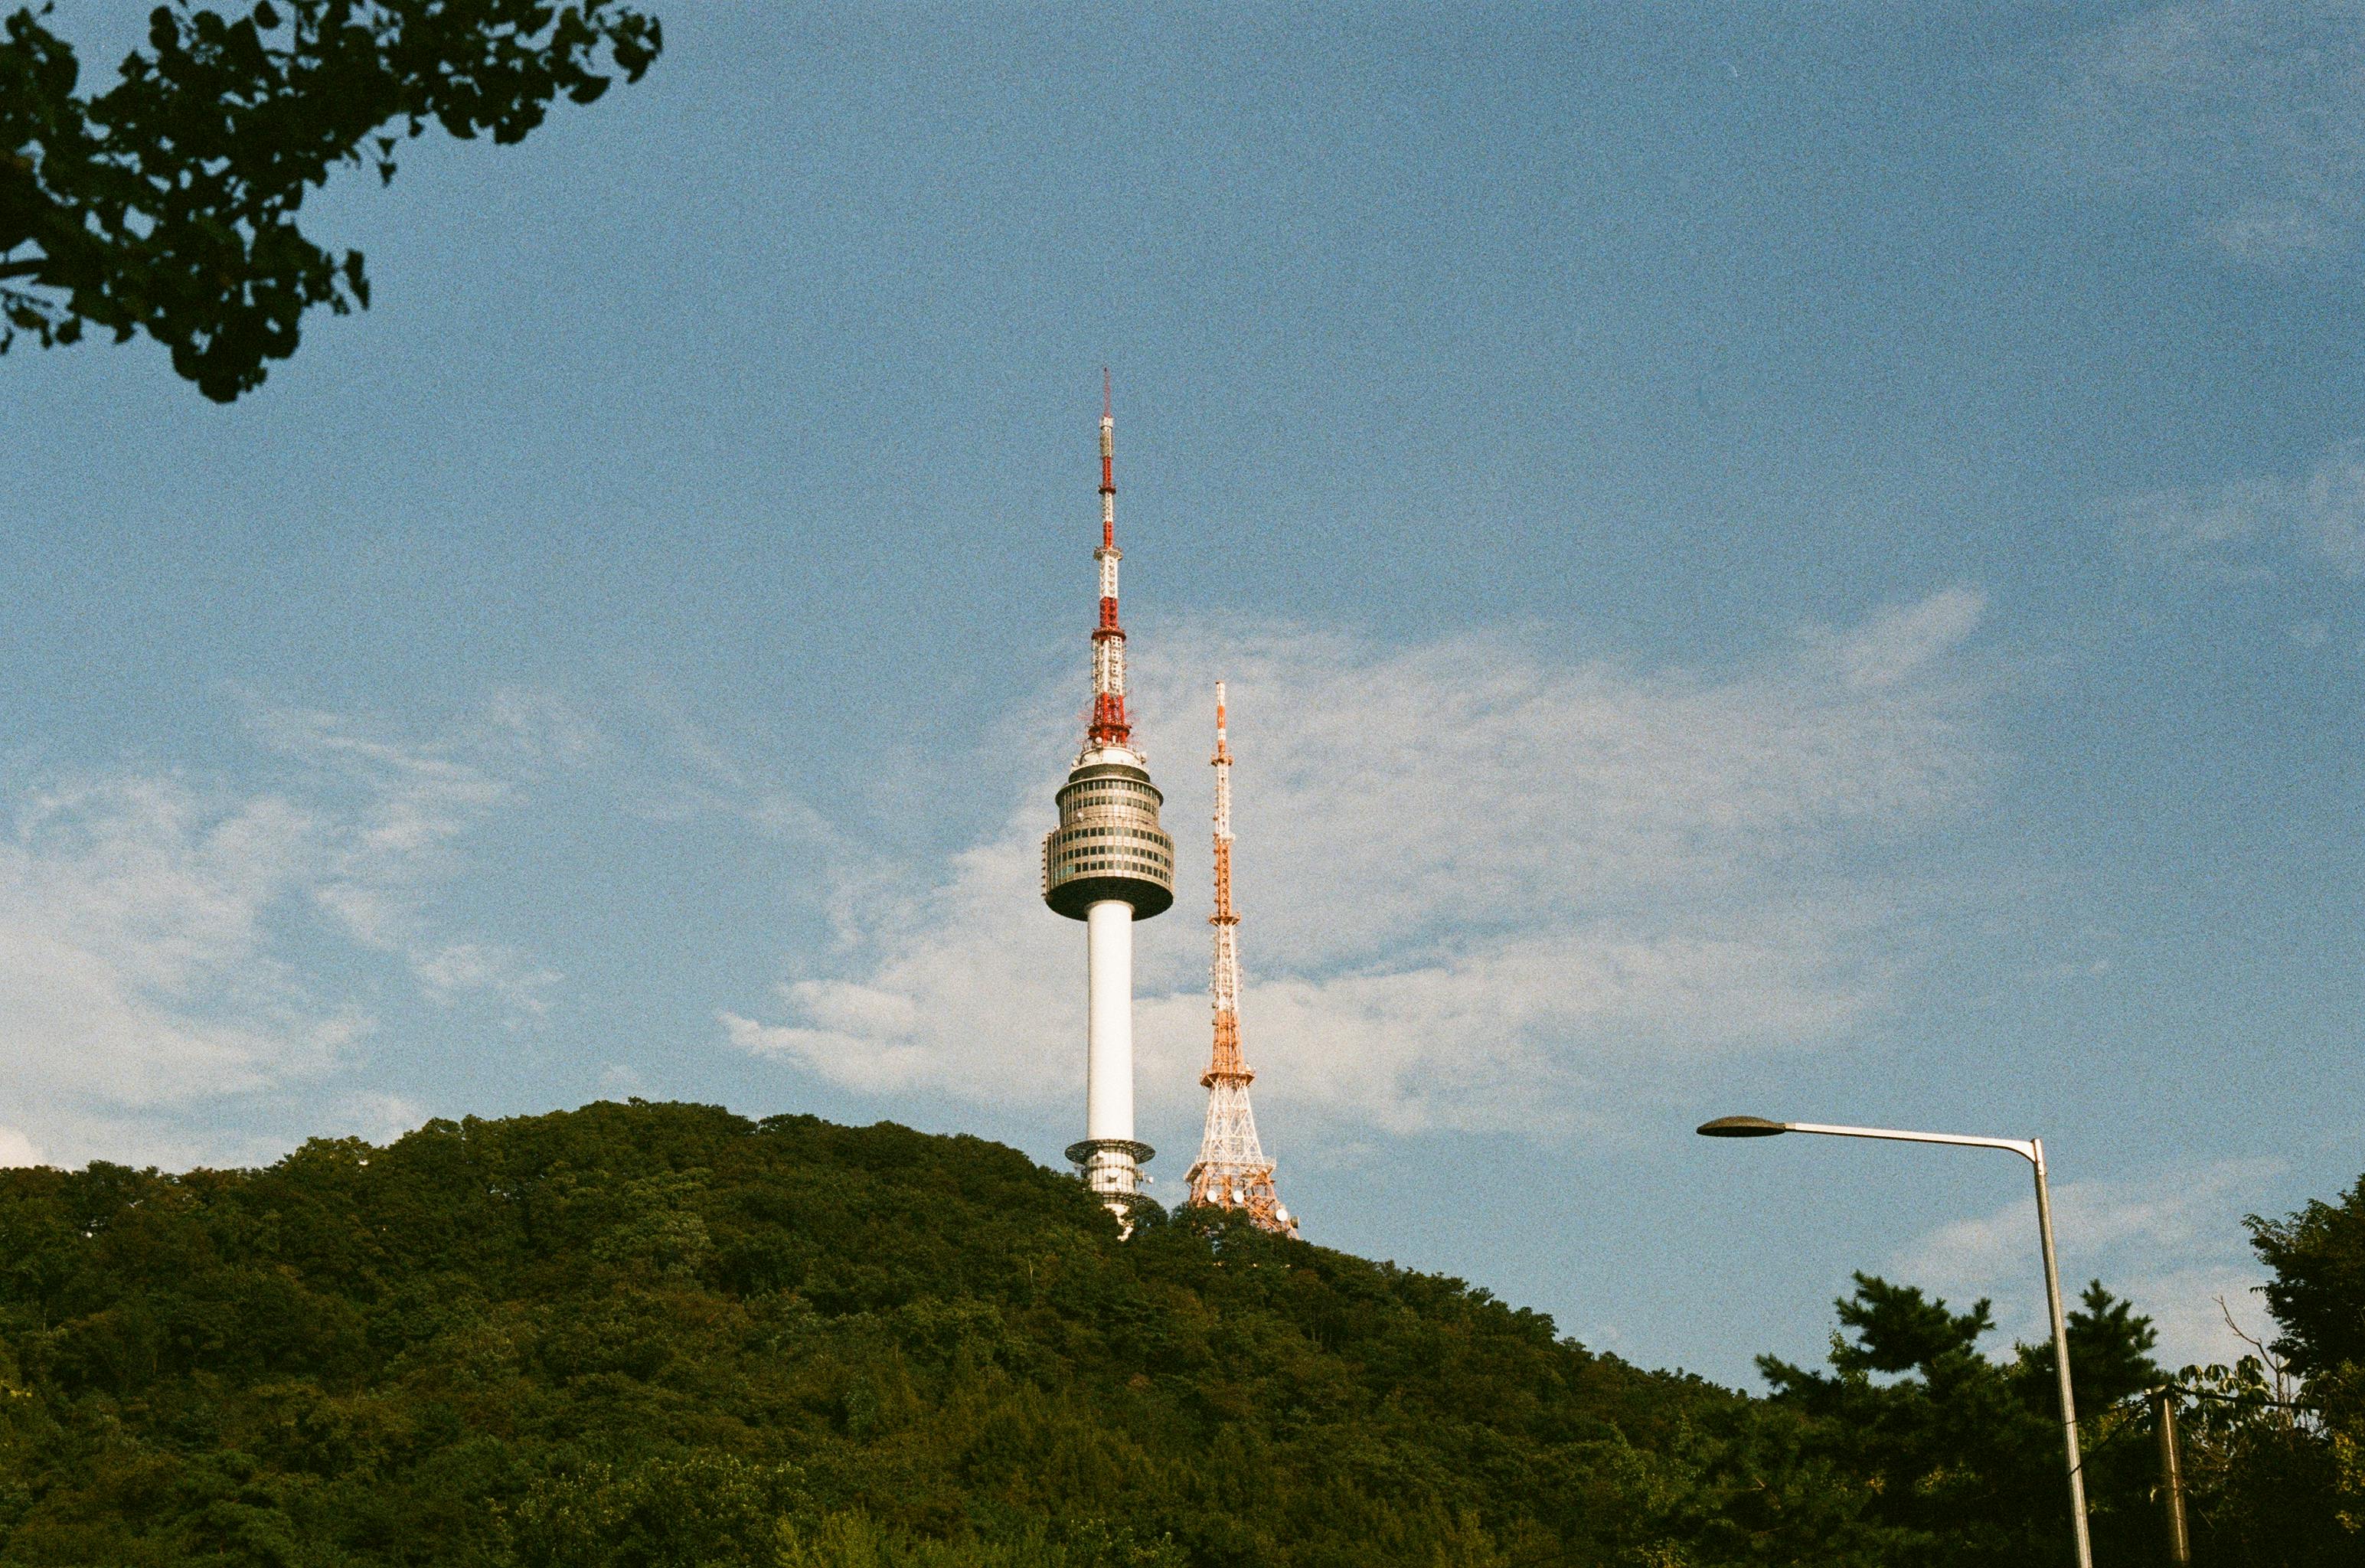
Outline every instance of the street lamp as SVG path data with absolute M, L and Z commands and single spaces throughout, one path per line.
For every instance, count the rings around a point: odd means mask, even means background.
M 1752 1116 L 1725 1116 L 1704 1123 L 1696 1130 L 1701 1136 L 1720 1137 L 1764 1137 L 1790 1132 L 2004 1149 L 2028 1159 L 2033 1167 L 2046 1282 L 2054 1348 L 2079 1568 L 2093 1568 L 2074 1406 L 2064 1312 L 2059 1284 L 2042 1139 L 2016 1139 L 1795 1122 L 1777 1122 Z

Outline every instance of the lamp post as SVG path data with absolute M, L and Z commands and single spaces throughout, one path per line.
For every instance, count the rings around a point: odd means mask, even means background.
M 2177 1430 L 2176 1404 L 2178 1390 L 2172 1383 L 2150 1391 L 2162 1471 L 2162 1499 L 2169 1562 L 2176 1568 L 2189 1568 L 2191 1557 Z
M 1799 1133 L 2003 1149 L 2027 1159 L 2033 1166 L 2045 1277 L 2055 1354 L 2076 1546 L 2078 1568 L 2093 1568 L 2071 1382 L 2064 1311 L 2059 1285 L 2044 1150 L 2041 1139 L 2016 1139 L 1795 1122 L 1777 1122 L 1752 1116 L 1725 1116 L 1704 1123 L 1697 1130 L 1700 1136 L 1721 1137 L 1757 1137 Z

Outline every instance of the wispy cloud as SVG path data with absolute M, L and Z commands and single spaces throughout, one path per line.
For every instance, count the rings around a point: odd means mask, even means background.
M 684 821 L 720 816 L 775 842 L 813 850 L 825 861 L 837 865 L 857 857 L 851 839 L 807 801 L 799 785 L 772 767 L 750 759 L 757 747 L 737 745 L 694 717 L 678 693 L 650 683 L 635 692 L 620 715 L 642 764 L 622 785 L 630 809 L 656 821 Z
M 1532 1126 L 1540 1112 L 1579 1126 L 1614 1095 L 1663 1094 L 1718 1051 L 1817 1041 L 1884 1005 L 1900 953 L 1898 881 L 1886 857 L 1978 798 L 1991 764 L 1980 733 L 1981 687 L 1960 647 L 1982 612 L 1978 594 L 1956 588 L 1842 630 L 1810 632 L 1785 657 L 1711 674 L 1576 658 L 1513 637 L 1474 636 L 1387 649 L 1289 628 L 1164 628 L 1143 671 L 1144 735 L 1181 849 L 1184 911 L 1204 884 L 1209 681 L 1219 672 L 1232 682 L 1251 1058 L 1275 1093 L 1336 1137 L 1363 1130 Z M 860 1090 L 940 1090 L 985 1103 L 1044 1103 L 1071 1094 L 1081 1053 L 1048 1047 L 1076 1034 L 1082 946 L 1074 929 L 1038 908 L 1036 857 L 1056 772 L 1004 777 L 1012 809 L 1003 829 L 891 893 L 839 913 L 858 939 L 843 965 L 790 979 L 773 1008 L 723 1015 L 730 1041 Z M 1195 920 L 1143 926 L 1138 1031 L 1146 1098 L 1189 1095 L 1205 1047 L 1205 939 Z M 1063 688 L 1028 706 L 1035 755 L 1054 761 L 1069 745 Z
M 365 1017 L 314 1000 L 274 954 L 266 913 L 299 885 L 303 868 L 316 859 L 323 824 L 285 796 L 229 797 L 165 775 L 58 782 L 18 798 L 9 835 L 0 842 L 0 1009 L 17 1071 L 39 1084 L 131 1107 L 249 1088 L 266 1075 L 316 1067 L 366 1027 Z
M 2062 1182 L 2053 1189 L 2057 1235 L 2067 1292 L 2095 1277 L 2154 1318 L 2161 1337 L 2157 1355 L 2169 1366 L 2236 1360 L 2245 1349 L 2226 1328 L 2217 1303 L 2220 1297 L 2255 1330 L 2262 1314 L 2252 1292 L 2264 1276 L 2248 1251 L 2238 1216 L 2281 1169 L 2273 1159 L 2238 1159 L 2116 1180 Z M 1931 1232 L 1903 1249 L 1889 1265 L 1891 1275 L 1959 1299 L 1994 1298 L 2001 1327 L 2012 1338 L 2035 1342 L 2046 1335 L 2033 1196 Z
M 279 761 L 261 787 L 140 767 L 34 781 L 0 802 L 0 1036 L 9 1040 L 10 1078 L 0 1117 L 41 1128 L 40 1148 L 0 1141 L 0 1157 L 177 1149 L 163 1120 L 196 1103 L 321 1080 L 350 1059 L 377 1023 L 369 986 L 357 982 L 354 950 L 395 955 L 425 996 L 486 992 L 530 1016 L 557 977 L 502 947 L 443 931 L 432 912 L 432 887 L 458 869 L 462 837 L 510 798 L 518 718 L 496 706 L 491 719 L 447 743 L 406 746 L 337 716 L 249 703 L 252 727 Z
M 258 734 L 302 770 L 302 787 L 323 802 L 337 831 L 326 844 L 308 895 L 358 943 L 399 956 L 430 996 L 449 998 L 474 992 L 493 996 L 522 1018 L 544 1014 L 561 975 L 498 943 L 444 940 L 428 909 L 428 891 L 454 875 L 459 840 L 488 815 L 513 803 L 527 778 L 549 763 L 576 760 L 597 745 L 597 730 L 555 700 L 511 690 L 497 693 L 479 715 L 450 735 L 420 744 L 391 739 L 345 715 L 251 702 L 251 721 Z
M 2169 203 L 2183 215 L 2191 241 L 2229 260 L 2282 269 L 2353 253 L 2365 238 L 2365 12 L 2345 0 L 2202 0 L 2153 7 L 2103 28 L 2068 53 L 2039 139 L 2041 152 L 2090 190 L 2145 195 Z
M 2115 498 L 2103 509 L 2130 560 L 2203 580 L 2229 583 L 2320 579 L 2352 585 L 2365 579 L 2365 442 L 2348 441 L 2327 448 L 2303 475 L 2246 477 L 2211 486 L 2158 490 Z M 2301 642 L 2320 644 L 2325 637 L 2302 635 Z

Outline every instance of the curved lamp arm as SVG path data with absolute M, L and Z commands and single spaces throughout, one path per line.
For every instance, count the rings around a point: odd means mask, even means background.
M 1872 1127 L 1797 1122 L 1778 1122 L 1750 1116 L 1725 1116 L 1704 1123 L 1695 1130 L 1701 1136 L 1730 1137 L 1769 1137 L 1789 1132 L 1998 1148 L 2013 1152 L 2041 1167 L 2042 1156 L 2041 1141 Z

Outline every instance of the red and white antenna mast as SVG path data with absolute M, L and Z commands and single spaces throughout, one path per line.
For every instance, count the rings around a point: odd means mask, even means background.
M 1094 554 L 1100 578 L 1099 623 L 1093 633 L 1093 704 L 1087 737 L 1087 750 L 1129 745 L 1130 726 L 1125 689 L 1125 634 L 1118 619 L 1118 566 L 1122 556 L 1115 540 L 1115 511 L 1113 393 L 1108 371 L 1104 368 L 1104 405 L 1100 428 L 1102 540 Z
M 1264 1155 L 1257 1134 L 1248 1092 L 1253 1078 L 1241 1049 L 1237 1009 L 1239 985 L 1237 930 L 1239 921 L 1231 899 L 1231 755 L 1228 751 L 1225 685 L 1216 683 L 1216 789 L 1214 820 L 1214 954 L 1211 971 L 1214 1046 L 1209 1068 L 1200 1081 L 1210 1091 L 1201 1151 L 1187 1177 L 1189 1204 L 1244 1210 L 1260 1227 L 1287 1236 L 1296 1234 L 1297 1221 L 1279 1202 L 1274 1184 L 1275 1163 Z

